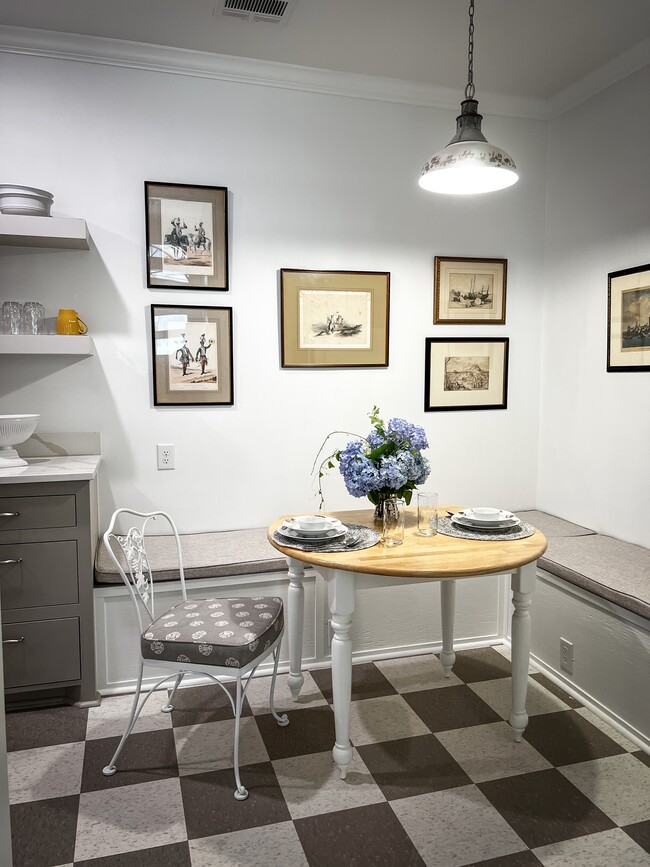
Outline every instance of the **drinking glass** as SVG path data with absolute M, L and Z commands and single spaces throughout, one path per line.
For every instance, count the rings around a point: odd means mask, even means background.
M 403 499 L 391 498 L 384 501 L 383 530 L 383 540 L 386 545 L 391 546 L 396 546 L 402 544 L 404 539 L 404 511 L 406 507 L 406 503 Z
M 41 303 L 28 301 L 24 305 L 22 311 L 20 333 L 27 335 L 34 335 L 44 333 L 44 325 L 45 309 Z
M 21 321 L 22 307 L 22 303 L 15 301 L 5 301 L 2 306 L 2 333 L 7 334 L 19 334 Z
M 437 512 L 438 494 L 430 491 L 417 491 L 417 511 L 418 533 L 424 536 L 431 536 L 437 534 L 437 528 L 438 516 Z

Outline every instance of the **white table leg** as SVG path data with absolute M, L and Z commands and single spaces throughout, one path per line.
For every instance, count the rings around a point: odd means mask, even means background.
M 288 631 L 290 666 L 290 672 L 288 676 L 288 684 L 293 700 L 297 700 L 304 682 L 304 677 L 301 670 L 302 664 L 303 631 L 304 613 L 304 589 L 303 585 L 304 573 L 304 564 L 300 561 L 287 556 L 289 581 L 288 596 Z
M 445 677 L 449 677 L 456 657 L 453 647 L 454 624 L 455 614 L 455 602 L 456 580 L 444 580 L 440 582 L 441 600 L 442 646 L 442 650 L 440 656 L 441 663 L 444 671 Z
M 517 571 L 512 573 L 511 580 L 512 595 L 514 610 L 512 615 L 511 640 L 512 670 L 512 709 L 508 721 L 515 732 L 515 741 L 520 742 L 528 721 L 526 709 L 526 700 L 531 632 L 531 622 L 530 611 L 536 580 L 536 561 L 520 567 Z
M 332 660 L 332 679 L 333 705 L 335 720 L 335 745 L 332 752 L 334 760 L 339 768 L 341 779 L 345 779 L 352 756 L 352 751 L 349 736 L 351 694 L 352 663 L 351 626 L 355 603 L 354 575 L 336 570 L 323 570 L 323 577 L 327 580 L 329 606 L 333 633 L 331 650 Z

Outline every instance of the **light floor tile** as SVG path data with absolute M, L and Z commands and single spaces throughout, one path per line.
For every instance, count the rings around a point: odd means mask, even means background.
M 445 677 L 443 668 L 438 658 L 431 653 L 419 656 L 378 661 L 375 665 L 389 681 L 400 693 L 404 693 L 429 689 L 460 685 L 462 681 L 451 672 L 449 678 Z
M 175 741 L 180 776 L 234 767 L 233 753 L 235 732 L 235 720 L 225 720 L 190 726 L 182 726 L 173 729 Z M 240 766 L 268 761 L 269 756 L 256 724 L 254 717 L 245 717 L 240 720 L 240 741 L 239 762 Z
M 610 867 L 617 865 L 628 867 L 650 867 L 650 855 L 619 828 L 563 841 L 534 849 L 533 852 L 545 867 Z
M 288 675 L 277 676 L 275 690 L 275 708 L 277 712 L 282 712 L 300 709 L 308 707 L 322 706 L 328 704 L 309 672 L 304 672 L 304 683 L 297 701 L 294 701 L 288 686 Z M 246 697 L 254 714 L 270 713 L 269 695 L 271 676 L 252 678 L 246 692 Z
M 75 862 L 96 858 L 112 856 L 122 853 L 179 842 L 187 839 L 179 778 L 174 778 L 150 783 L 136 784 L 111 790 L 85 793 L 80 796 L 75 852 Z
M 328 812 L 338 811 L 385 801 L 384 796 L 357 752 L 353 750 L 352 760 L 345 780 L 341 780 L 339 770 L 334 762 L 330 751 L 273 761 L 274 770 L 293 819 L 304 818 Z
M 627 753 L 597 760 L 559 767 L 559 771 L 617 824 L 624 825 L 646 820 L 650 814 L 650 768 L 640 762 L 633 756 Z
M 516 743 L 512 729 L 505 721 L 440 732 L 435 735 L 473 781 L 477 783 L 552 768 L 551 764 L 526 741 Z
M 308 867 L 308 863 L 292 822 L 281 822 L 276 824 L 192 840 L 189 843 L 192 867 L 269 867 L 276 865 L 284 867 Z
M 7 753 L 10 803 L 14 804 L 80 794 L 85 746 L 85 742 L 74 742 L 28 750 L 15 751 Z
M 122 736 L 125 730 L 130 715 L 133 702 L 133 694 L 129 694 L 102 698 L 101 706 L 89 708 L 86 735 L 87 739 Z M 162 712 L 161 708 L 168 700 L 167 690 L 154 692 L 144 705 L 133 731 L 134 733 L 172 728 L 171 714 Z
M 525 850 L 525 844 L 477 788 L 472 785 L 448 790 L 392 801 L 390 805 L 413 842 L 428 867 L 456 867 Z
M 511 662 L 512 660 L 511 648 L 506 645 L 502 644 L 500 645 L 493 645 L 492 649 L 498 652 L 507 659 Z M 531 663 L 529 663 L 528 670 L 528 674 L 537 673 L 538 669 L 534 667 Z
M 411 709 L 400 695 L 390 695 L 360 701 L 352 702 L 350 716 L 350 739 L 355 746 L 427 734 L 431 732 L 417 714 Z
M 512 677 L 504 678 L 467 684 L 471 689 L 505 720 L 509 717 L 512 704 Z M 531 716 L 559 711 L 570 710 L 569 706 L 530 677 L 527 683 L 526 712 Z
M 585 707 L 575 708 L 575 712 L 579 714 L 624 749 L 629 752 L 637 751 L 639 747 L 611 726 L 597 714 Z

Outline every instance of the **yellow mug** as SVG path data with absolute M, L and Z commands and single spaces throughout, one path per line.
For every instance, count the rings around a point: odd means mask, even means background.
M 77 312 L 72 309 L 59 309 L 56 325 L 56 333 L 59 335 L 77 335 L 87 333 L 88 329 L 87 325 L 79 317 Z

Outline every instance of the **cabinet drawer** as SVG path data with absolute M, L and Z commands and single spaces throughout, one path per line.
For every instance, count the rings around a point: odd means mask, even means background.
M 65 618 L 54 620 L 32 621 L 4 625 L 2 629 L 5 687 L 9 689 L 18 687 L 37 686 L 46 684 L 80 679 L 79 618 Z
M 76 604 L 78 600 L 77 549 L 76 541 L 69 541 L 10 544 L 0 544 L 0 595 L 3 610 L 17 609 L 64 604 Z
M 0 497 L 0 531 L 33 530 L 31 529 L 72 527 L 76 526 L 76 506 L 74 493 L 48 496 Z

